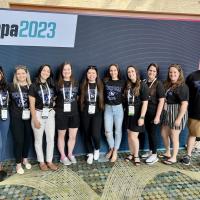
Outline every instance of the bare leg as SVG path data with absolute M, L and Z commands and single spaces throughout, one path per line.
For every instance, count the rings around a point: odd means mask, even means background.
M 77 134 L 78 128 L 69 128 L 69 132 L 68 147 L 68 156 L 70 159 L 73 154 L 73 152 L 76 140 L 76 136 Z
M 65 150 L 65 136 L 66 130 L 58 130 L 58 149 L 60 153 L 61 157 L 61 161 L 62 160 L 66 157 Z
M 171 157 L 170 146 L 170 139 L 171 129 L 167 126 L 162 126 L 161 129 L 161 134 L 163 141 L 166 151 L 164 155 L 168 157 Z

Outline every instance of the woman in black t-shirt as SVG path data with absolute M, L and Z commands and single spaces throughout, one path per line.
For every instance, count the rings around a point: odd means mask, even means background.
M 149 95 L 147 112 L 145 118 L 145 127 L 148 134 L 149 146 L 150 151 L 145 155 L 148 155 L 146 160 L 145 162 L 150 165 L 153 164 L 158 161 L 157 152 L 157 130 L 159 126 L 161 117 L 161 114 L 163 109 L 165 97 L 165 93 L 163 84 L 159 81 L 157 77 L 159 73 L 159 66 L 156 64 L 152 63 L 148 66 L 147 71 L 147 80 L 144 81 L 147 85 L 149 89 Z M 145 158 L 144 156 L 145 154 L 141 157 Z
M 98 72 L 96 66 L 88 66 L 84 79 L 81 85 L 80 101 L 81 113 L 81 121 L 84 134 L 86 148 L 88 155 L 87 163 L 92 165 L 93 161 L 94 160 L 99 160 L 100 140 L 102 121 L 102 115 L 104 107 L 103 86 L 102 82 L 99 78 L 98 76 Z
M 165 155 L 164 153 L 162 157 L 168 158 L 164 161 L 164 163 L 169 165 L 173 164 L 177 162 L 177 157 L 179 146 L 179 137 L 181 130 L 183 130 L 187 121 L 188 116 L 187 115 L 187 109 L 189 97 L 189 90 L 184 80 L 183 70 L 179 64 L 171 64 L 168 69 L 168 74 L 167 79 L 164 84 L 166 97 L 166 101 L 164 106 L 165 116 L 163 121 L 162 124 L 161 132 L 163 140 L 166 150 Z M 173 151 L 171 157 L 170 146 L 170 138 L 171 138 L 173 146 Z
M 35 148 L 40 169 L 43 171 L 47 171 L 49 167 L 52 170 L 56 170 L 59 168 L 53 163 L 52 163 L 54 148 L 55 125 L 55 112 L 53 108 L 54 101 L 55 95 L 55 89 L 53 81 L 53 75 L 50 65 L 44 64 L 39 68 L 36 80 L 30 87 L 29 92 L 30 109 L 31 111 L 32 119 L 31 123 L 34 134 L 35 142 Z M 43 138 L 44 130 L 46 135 L 46 164 L 44 160 L 43 145 Z
M 6 178 L 7 174 L 6 171 L 3 170 L 3 163 L 5 159 L 6 142 L 7 140 L 8 132 L 9 128 L 10 120 L 8 109 L 9 97 L 8 89 L 8 85 L 5 78 L 4 72 L 2 67 L 0 65 L 0 181 L 2 181 Z
M 127 82 L 125 90 L 126 100 L 127 98 L 126 105 L 126 123 L 128 135 L 128 139 L 129 149 L 131 154 L 124 160 L 128 161 L 133 160 L 135 164 L 136 165 L 140 165 L 139 152 L 139 141 L 138 137 L 139 133 L 144 131 L 144 123 L 145 115 L 147 110 L 148 102 L 148 89 L 147 85 L 143 82 L 141 82 L 139 73 L 135 66 L 128 66 L 127 69 Z
M 125 85 L 125 81 L 121 79 L 120 69 L 118 65 L 116 64 L 111 64 L 108 69 L 107 72 L 106 78 L 104 78 L 105 98 L 105 106 L 104 119 L 105 133 L 109 147 L 109 151 L 106 156 L 111 162 L 115 162 L 117 159 L 117 153 L 121 143 L 122 135 L 122 126 L 124 114 L 122 102 L 123 102 L 123 94 Z M 113 124 L 115 128 L 115 136 L 114 138 L 113 129 Z
M 57 97 L 56 100 L 56 126 L 58 130 L 58 148 L 61 155 L 60 160 L 60 162 L 64 164 L 65 165 L 70 165 L 71 163 L 75 164 L 77 162 L 75 157 L 73 154 L 73 150 L 75 145 L 77 132 L 78 131 L 79 123 L 79 118 L 77 101 L 78 95 L 78 82 L 75 81 L 72 74 L 72 67 L 70 63 L 65 62 L 60 66 L 59 73 L 59 79 L 56 88 Z M 65 151 L 65 137 L 66 131 L 68 131 L 69 137 L 67 144 L 68 150 L 68 156 L 66 156 Z
M 9 90 L 11 102 L 10 108 L 11 124 L 11 128 L 13 136 L 14 144 L 14 152 L 16 160 L 16 171 L 19 175 L 24 173 L 24 169 L 22 167 L 21 163 L 23 163 L 24 164 L 26 169 L 31 169 L 31 165 L 27 160 L 29 148 L 30 148 L 31 135 L 32 133 L 30 117 L 29 103 L 28 96 L 29 91 L 29 87 L 31 83 L 30 76 L 28 70 L 26 66 L 20 65 L 16 67 L 16 68 L 13 79 L 13 84 L 10 85 Z

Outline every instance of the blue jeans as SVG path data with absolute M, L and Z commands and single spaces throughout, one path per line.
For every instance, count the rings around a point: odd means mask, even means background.
M 5 157 L 6 144 L 7 140 L 8 133 L 10 121 L 9 113 L 8 115 L 8 119 L 4 121 L 0 119 L 0 163 L 4 161 Z
M 104 117 L 105 133 L 110 150 L 112 148 L 114 148 L 118 150 L 120 146 L 122 137 L 122 126 L 124 114 L 122 104 L 118 105 L 107 105 L 106 103 L 105 108 Z M 115 137 L 114 139 L 113 132 L 113 125 L 114 123 L 115 131 Z

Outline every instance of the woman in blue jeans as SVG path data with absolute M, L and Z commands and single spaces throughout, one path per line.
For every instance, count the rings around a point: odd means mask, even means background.
M 7 174 L 3 169 L 3 163 L 5 154 L 6 144 L 8 132 L 10 120 L 8 110 L 8 102 L 9 98 L 8 91 L 8 86 L 6 82 L 4 74 L 3 69 L 4 68 L 0 67 L 0 181 L 3 181 Z
M 123 99 L 123 92 L 125 85 L 125 81 L 121 80 L 121 76 L 119 66 L 116 64 L 111 64 L 108 69 L 106 77 L 104 80 L 105 92 L 105 108 L 104 117 L 105 133 L 109 147 L 109 151 L 106 156 L 111 162 L 115 162 L 117 159 L 117 152 L 120 146 L 122 135 L 122 126 L 124 114 L 122 103 Z M 113 131 L 113 124 L 115 129 L 115 136 L 114 138 Z

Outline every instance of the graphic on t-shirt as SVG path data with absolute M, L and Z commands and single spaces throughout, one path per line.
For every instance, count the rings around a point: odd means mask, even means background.
M 43 103 L 47 105 L 49 102 L 49 94 L 47 88 L 43 88 L 44 97 L 44 101 L 46 101 Z M 53 103 L 53 99 L 54 93 L 53 89 L 50 89 L 50 103 Z M 42 93 L 40 89 L 38 92 L 39 97 L 42 99 Z
M 112 100 L 116 100 L 117 99 L 117 95 L 118 97 L 121 93 L 122 88 L 117 86 L 110 86 L 106 85 L 106 87 L 107 99 L 111 101 Z
M 198 92 L 199 92 L 200 95 L 200 81 L 194 81 L 194 87 L 196 87 Z
M 90 102 L 95 102 L 95 91 L 97 90 L 93 89 L 89 89 L 90 98 Z M 88 103 L 89 101 L 89 96 L 88 98 Z
M 23 106 L 22 102 L 21 101 L 20 93 L 18 92 L 13 92 L 12 94 L 12 98 L 13 98 L 17 106 L 17 107 L 22 108 Z M 28 104 L 28 93 L 26 92 L 22 92 L 22 94 L 24 102 L 24 108 L 28 108 L 29 107 Z
M 68 87 L 64 89 L 65 93 L 65 97 L 67 102 L 74 102 L 76 99 L 78 91 L 78 88 L 77 87 L 73 87 L 72 89 L 71 100 L 70 97 L 70 87 Z M 60 91 L 63 95 L 63 88 L 60 88 Z
M 7 101 L 8 95 L 7 91 L 0 91 L 0 95 L 2 99 L 3 105 L 7 105 Z

